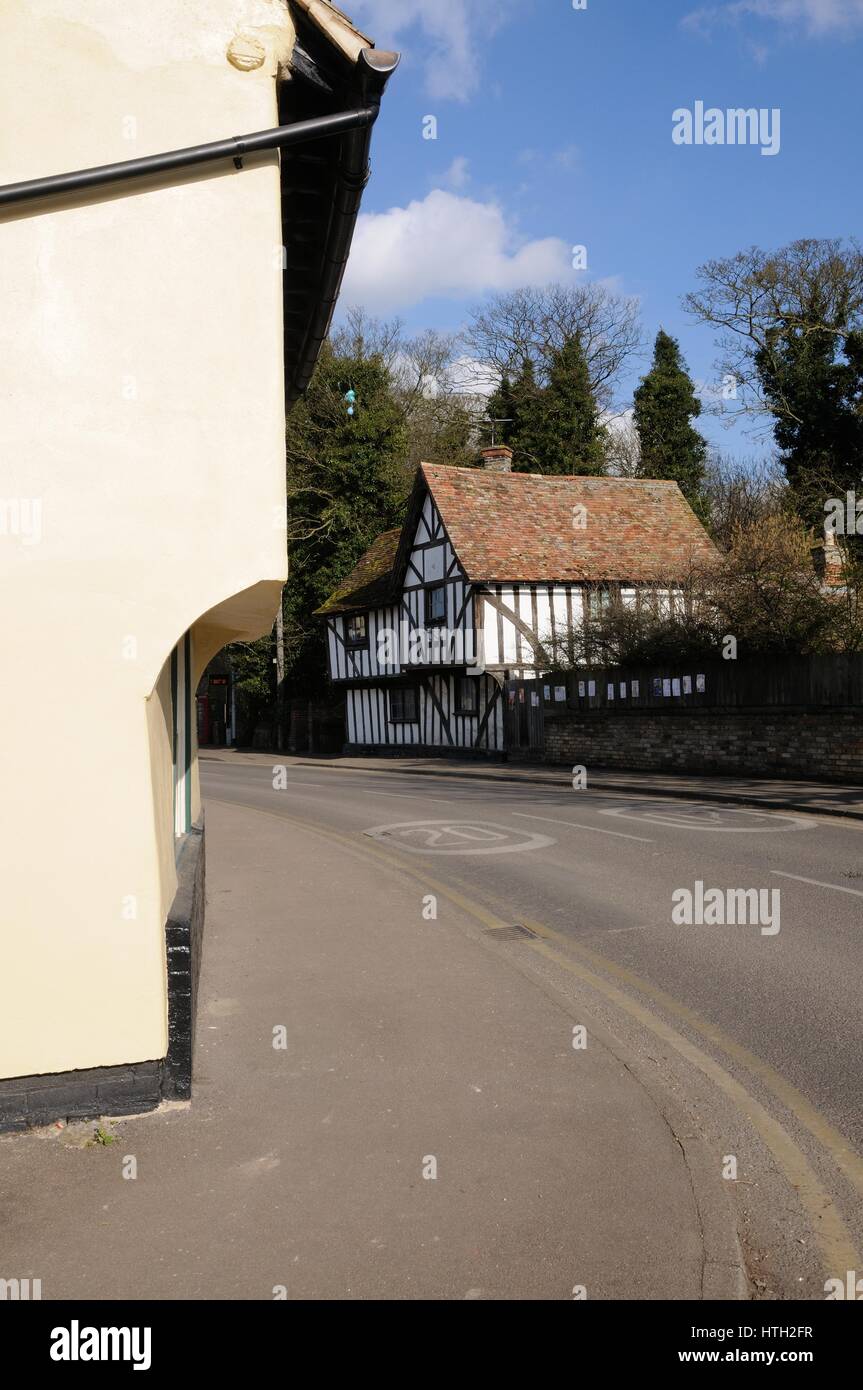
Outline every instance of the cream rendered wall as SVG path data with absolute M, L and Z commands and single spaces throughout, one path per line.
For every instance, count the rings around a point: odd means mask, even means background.
M 164 673 L 174 644 L 206 614 L 205 639 L 222 641 L 269 631 L 285 575 L 284 440 L 279 179 L 276 155 L 251 159 L 245 172 L 223 166 L 0 213 L 0 632 L 4 662 L 0 703 L 0 1078 L 159 1058 L 167 1048 L 163 921 L 175 887 L 171 838 L 170 693 Z M 293 28 L 279 0 L 5 0 L 0 8 L 0 181 L 7 182 L 138 156 L 274 125 L 278 61 L 290 51 Z M 226 60 L 232 41 L 235 54 L 266 55 L 261 66 L 243 71 Z M 193 632 L 197 662 L 206 651 Z

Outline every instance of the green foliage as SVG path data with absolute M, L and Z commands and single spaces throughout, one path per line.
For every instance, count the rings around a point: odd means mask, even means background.
M 683 301 L 691 314 L 718 329 L 722 356 L 717 366 L 725 379 L 734 382 L 739 411 L 769 417 L 798 511 L 807 523 L 820 531 L 825 521 L 824 502 L 860 487 L 863 476 L 863 249 L 856 240 L 803 238 L 769 253 L 755 246 L 728 258 L 708 262 L 698 269 L 699 289 Z
M 826 500 L 859 489 L 863 475 L 863 332 L 853 330 L 840 335 L 833 331 L 797 328 L 771 331 L 766 346 L 756 357 L 765 398 L 777 410 L 773 434 L 801 516 L 819 530 L 824 525 Z
M 508 440 L 515 453 L 513 466 L 516 471 L 551 475 L 604 474 L 607 436 L 591 384 L 588 364 L 579 333 L 566 339 L 552 357 L 545 386 L 538 387 L 531 359 L 527 360 L 519 376 L 510 388 L 511 412 L 516 418 Z
M 512 441 L 517 433 L 519 421 L 518 398 L 510 373 L 504 373 L 497 389 L 489 398 L 486 414 L 489 429 L 493 426 L 495 443 L 512 447 Z
M 675 481 L 697 514 L 703 515 L 705 511 L 703 492 L 707 446 L 706 441 L 690 422 L 701 414 L 702 408 L 684 364 L 677 341 L 661 329 L 656 338 L 652 367 L 634 394 L 634 418 L 641 449 L 640 473 L 642 477 Z
M 287 465 L 291 575 L 284 594 L 287 690 L 312 693 L 324 689 L 326 672 L 325 647 L 321 622 L 312 616 L 381 532 L 401 524 L 411 479 L 406 463 L 409 446 L 407 427 L 383 359 L 337 356 L 328 345 L 324 350 L 308 392 L 289 417 L 287 433 Z M 350 417 L 344 395 L 351 389 L 356 393 L 355 414 Z
M 241 743 L 249 743 L 257 726 L 264 721 L 274 699 L 274 646 L 272 636 L 268 636 L 251 643 L 234 642 L 226 650 L 233 670 L 238 722 L 238 738 Z

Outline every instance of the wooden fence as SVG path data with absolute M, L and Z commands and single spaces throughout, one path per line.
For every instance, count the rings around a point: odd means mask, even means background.
M 672 663 L 663 666 L 586 668 L 575 672 L 545 674 L 535 684 L 546 716 L 566 710 L 670 710 L 682 708 L 769 709 L 860 709 L 863 705 L 863 654 L 803 657 L 778 657 L 755 660 Z M 530 699 L 529 688 L 522 698 Z

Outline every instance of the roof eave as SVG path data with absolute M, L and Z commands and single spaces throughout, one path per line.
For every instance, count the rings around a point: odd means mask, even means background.
M 351 130 L 318 145 L 314 164 L 300 156 L 281 160 L 283 238 L 287 260 L 284 282 L 286 400 L 289 408 L 307 389 L 335 312 L 370 168 L 369 159 L 373 130 L 388 81 L 398 66 L 400 54 L 375 50 L 371 42 L 323 0 L 295 0 L 299 59 L 293 82 L 281 84 L 280 107 L 317 114 L 356 107 L 369 109 L 371 118 L 367 127 Z M 311 194 L 322 200 L 319 237 L 310 238 L 307 216 L 294 217 L 293 206 L 301 208 Z M 291 259 L 296 263 L 296 279 L 291 274 Z

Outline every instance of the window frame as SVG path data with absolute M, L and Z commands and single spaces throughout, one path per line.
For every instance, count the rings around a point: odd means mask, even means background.
M 369 636 L 370 628 L 368 612 L 353 613 L 346 616 L 344 626 L 346 647 L 352 651 L 361 651 L 369 649 Z M 352 623 L 360 620 L 364 623 L 364 635 L 361 639 L 351 638 L 350 629 Z
M 419 724 L 420 720 L 419 715 L 419 685 L 409 684 L 411 685 L 396 686 L 391 688 L 388 693 L 388 723 L 396 725 L 406 725 Z M 398 715 L 394 714 L 394 697 L 399 696 L 403 699 L 409 695 L 413 695 L 414 711 L 413 716 Z
M 426 628 L 435 627 L 442 627 L 446 625 L 447 617 L 446 581 L 425 587 L 424 616 Z M 443 610 L 440 617 L 432 617 L 430 611 L 430 604 L 431 596 L 436 593 L 443 593 Z
M 478 718 L 480 710 L 480 695 L 478 678 L 463 676 L 457 676 L 456 683 L 455 715 Z M 464 705 L 462 691 L 468 688 L 472 689 L 475 704 L 472 708 Z

